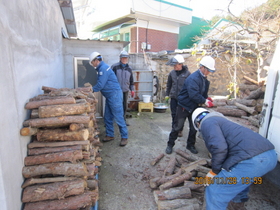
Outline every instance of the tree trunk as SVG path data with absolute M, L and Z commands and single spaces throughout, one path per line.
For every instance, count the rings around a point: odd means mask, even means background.
M 90 144 L 91 143 L 87 140 L 85 141 L 75 141 L 59 142 L 41 142 L 35 141 L 31 143 L 28 144 L 28 148 L 30 149 L 34 148 L 51 147 L 60 147 L 67 146 L 82 145 L 86 146 Z
M 37 165 L 42 164 L 50 163 L 63 162 L 67 162 L 76 163 L 77 161 L 78 160 L 83 159 L 83 155 L 82 150 L 74 150 L 72 151 L 68 151 L 52 153 L 25 157 L 24 162 L 25 166 Z
M 239 86 L 239 90 L 243 91 L 248 90 L 253 91 L 259 88 L 259 86 L 257 85 L 252 85 L 240 84 Z
M 259 82 L 246 76 L 243 77 L 243 78 L 248 81 L 258 86 L 259 84 Z
M 87 140 L 89 135 L 89 133 L 87 129 L 84 129 L 76 131 L 70 131 L 66 129 L 47 129 L 43 130 L 39 130 L 37 134 L 37 140 L 40 141 L 73 141 L 75 140 L 80 141 Z
M 156 190 L 153 192 L 155 199 L 155 200 L 157 204 L 159 200 L 168 200 L 181 199 L 185 199 L 190 198 L 192 197 L 190 188 L 186 187 L 187 186 L 183 186 L 181 187 L 177 187 L 162 191 Z
M 37 134 L 38 129 L 37 128 L 25 127 L 20 130 L 20 134 L 23 136 L 31 136 Z
M 235 102 L 237 102 L 246 106 L 250 106 L 252 107 L 256 105 L 257 104 L 256 100 L 252 99 L 247 99 L 249 100 L 243 99 L 230 99 L 232 100 L 227 100 L 227 104 L 230 105 L 234 105 Z
M 185 152 L 180 149 L 176 149 L 175 151 L 176 153 L 184 158 L 185 158 L 190 161 L 195 161 L 200 159 L 200 158 L 196 156 L 189 153 Z
M 80 115 L 76 115 L 72 116 L 65 116 L 46 118 L 41 118 L 29 119 L 24 121 L 23 124 L 24 127 L 28 127 L 28 126 L 36 128 L 44 127 L 48 128 L 63 127 L 68 126 L 73 123 L 83 123 L 81 124 L 89 123 L 90 119 L 90 116 Z
M 204 192 L 204 186 L 203 184 L 199 184 L 194 181 L 184 181 L 184 186 L 185 186 L 189 188 L 190 188 L 190 190 L 201 192 Z
M 43 184 L 32 186 L 27 187 L 23 190 L 22 201 L 23 203 L 32 202 L 42 201 L 47 200 L 60 199 L 65 198 L 72 195 L 76 195 L 83 194 L 85 190 L 86 186 L 86 181 L 82 179 L 76 179 L 78 180 L 59 182 L 47 184 Z
M 22 171 L 22 175 L 26 178 L 30 178 L 42 175 L 50 175 L 48 174 L 56 175 L 73 176 L 80 177 L 87 176 L 88 172 L 85 164 L 83 163 L 78 163 L 74 164 L 70 163 L 49 163 L 51 164 L 46 164 L 31 166 L 27 166 L 23 167 Z
M 42 86 L 42 88 L 41 88 L 44 92 L 45 93 L 49 93 L 54 90 L 58 90 L 57 89 L 52 87 Z
M 182 170 L 180 168 L 177 173 L 169 176 L 165 176 L 161 178 L 162 177 L 158 177 L 151 179 L 150 180 L 150 187 L 153 189 L 157 188 L 160 185 L 174 179 L 182 174 Z
M 244 98 L 247 99 L 247 100 L 250 99 L 256 99 L 260 98 L 260 97 L 264 92 L 262 87 L 258 88 L 257 90 L 253 91 L 249 94 L 250 95 Z
M 31 112 L 30 117 L 31 119 L 38 118 L 39 118 L 38 109 L 32 109 Z
M 199 165 L 196 166 L 196 171 L 199 171 L 207 174 L 211 169 L 210 168 Z
M 87 184 L 87 186 L 90 190 L 94 190 L 98 188 L 98 181 L 96 180 L 86 180 Z
M 163 152 L 162 154 L 161 154 L 154 159 L 151 163 L 152 166 L 156 165 L 164 156 Z
M 190 163 L 185 166 L 183 166 L 181 167 L 183 171 L 183 172 L 190 173 L 191 171 L 196 169 L 198 165 L 206 165 L 207 163 L 206 159 L 200 159 L 196 161 Z
M 70 123 L 69 130 L 71 131 L 75 131 L 85 128 L 85 125 L 83 124 L 72 123 L 71 125 Z
M 243 110 L 233 108 L 223 107 L 218 107 L 217 110 L 217 112 L 219 112 L 226 116 L 231 116 L 236 117 L 247 116 L 247 113 Z
M 76 104 L 64 104 L 56 105 L 40 106 L 38 109 L 39 118 L 45 118 L 61 116 L 76 115 L 78 115 L 89 112 L 90 110 L 90 104 L 88 103 L 80 103 Z
M 48 210 L 46 209 L 55 210 L 75 210 L 79 209 L 83 207 L 92 205 L 92 193 L 90 192 L 86 192 L 86 193 L 79 195 L 67 197 L 67 198 L 59 200 L 55 200 L 45 201 L 30 203 L 26 203 L 24 207 L 24 210 Z
M 64 104 L 75 104 L 76 102 L 74 98 L 72 97 L 61 97 L 59 98 L 54 98 L 46 99 L 35 101 L 30 101 L 26 103 L 25 108 L 26 109 L 35 109 L 40 107 L 41 106 L 53 105 Z
M 194 209 L 193 205 L 199 203 L 199 201 L 195 198 L 191 199 L 180 199 L 170 200 L 158 201 L 158 210 L 168 210 L 177 209 L 181 207 L 183 207 L 184 210 L 194 210 Z
M 165 167 L 164 176 L 168 176 L 173 174 L 175 168 L 176 160 L 175 156 L 171 157 L 166 168 Z
M 238 108 L 243 110 L 253 115 L 257 114 L 257 113 L 254 108 L 248 107 L 244 105 L 237 102 L 233 103 L 236 104 L 234 105 L 238 107 Z
M 77 179 L 77 177 L 50 177 L 48 178 L 30 178 L 25 180 L 21 187 L 24 188 L 28 186 L 34 185 L 37 184 L 42 184 L 58 182 L 69 181 Z
M 160 191 L 161 190 L 165 190 L 178 185 L 179 184 L 183 183 L 186 180 L 190 179 L 192 176 L 192 174 L 190 173 L 185 173 L 175 178 L 174 179 L 167 182 L 159 186 Z
M 76 145 L 72 146 L 59 147 L 43 148 L 39 148 L 29 149 L 28 151 L 28 155 L 32 156 L 33 155 L 38 155 L 50 153 L 61 152 L 77 150 L 82 150 L 82 146 L 80 145 Z

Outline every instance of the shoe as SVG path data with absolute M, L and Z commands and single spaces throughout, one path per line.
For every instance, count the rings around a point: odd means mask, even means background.
M 183 137 L 183 132 L 181 131 L 178 132 L 178 137 Z
M 232 201 L 230 201 L 228 205 L 228 208 L 226 209 L 231 210 L 246 210 L 245 203 L 246 202 L 236 203 Z
M 131 125 L 126 122 L 126 126 L 130 126 Z
M 128 143 L 128 139 L 126 138 L 122 138 L 120 144 L 120 146 L 124 146 Z
M 194 146 L 187 146 L 186 148 L 192 152 L 190 153 L 197 154 L 198 152 Z
M 167 146 L 166 151 L 165 149 L 166 154 L 171 154 L 172 153 L 172 149 L 174 149 L 170 146 Z
M 114 140 L 114 137 L 106 136 L 105 137 L 102 141 L 104 142 L 108 142 Z

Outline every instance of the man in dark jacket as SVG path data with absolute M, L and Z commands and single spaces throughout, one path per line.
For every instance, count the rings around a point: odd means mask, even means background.
M 132 97 L 134 97 L 134 82 L 132 70 L 128 64 L 129 55 L 126 51 L 122 51 L 120 54 L 120 60 L 119 62 L 112 65 L 111 67 L 112 69 L 115 73 L 117 77 L 119 83 L 121 87 L 123 94 L 123 101 L 124 119 L 126 120 L 127 103 L 128 99 L 128 94 L 130 90 L 131 96 Z M 126 121 L 126 125 L 128 126 L 129 125 Z
M 192 119 L 195 129 L 199 130 L 205 142 L 207 148 L 212 156 L 212 161 L 211 163 L 212 169 L 206 176 L 204 181 L 207 186 L 205 193 L 206 207 L 207 210 L 226 210 L 228 205 L 230 209 L 236 209 L 240 210 L 245 209 L 244 204 L 248 199 L 249 186 L 252 184 L 262 184 L 262 176 L 274 169 L 277 163 L 277 156 L 272 143 L 257 133 L 247 128 L 237 124 L 225 118 L 221 113 L 215 112 L 208 113 L 210 112 L 203 108 L 198 108 L 193 112 Z
M 171 131 L 165 152 L 168 154 L 172 153 L 173 146 L 175 145 L 175 140 L 177 139 L 179 131 L 183 128 L 186 118 L 188 118 L 189 124 L 189 133 L 187 141 L 187 149 L 191 151 L 192 153 L 196 154 L 198 153 L 195 147 L 196 135 L 196 131 L 193 126 L 191 119 L 191 115 L 194 110 L 201 105 L 204 104 L 208 107 L 213 107 L 212 100 L 208 95 L 208 91 L 210 82 L 207 80 L 207 76 L 212 72 L 215 72 L 215 61 L 212 57 L 208 56 L 204 56 L 200 62 L 200 68 L 189 76 L 184 82 L 183 87 L 178 96 L 178 104 L 174 124 Z
M 119 84 L 115 74 L 109 66 L 102 60 L 102 56 L 97 52 L 93 52 L 89 58 L 89 63 L 97 70 L 98 74 L 97 84 L 93 88 L 93 92 L 101 92 L 104 97 L 106 98 L 105 107 L 104 119 L 106 130 L 106 136 L 102 141 L 106 142 L 114 140 L 114 127 L 113 122 L 115 120 L 119 127 L 121 138 L 120 146 L 125 146 L 128 142 L 128 133 L 123 114 L 122 101 L 122 91 Z
M 168 102 L 170 97 L 170 107 L 172 119 L 172 126 L 174 125 L 174 121 L 175 119 L 178 102 L 177 98 L 183 86 L 185 80 L 190 74 L 190 73 L 187 66 L 183 65 L 184 61 L 184 59 L 182 55 L 175 55 L 174 57 L 169 60 L 166 64 L 167 65 L 173 66 L 174 70 L 171 71 L 168 76 L 166 92 L 165 100 Z M 182 138 L 182 132 L 183 128 L 179 131 L 178 136 Z

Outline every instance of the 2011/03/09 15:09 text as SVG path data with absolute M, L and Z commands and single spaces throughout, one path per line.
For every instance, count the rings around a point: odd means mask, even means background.
M 237 180 L 238 181 L 236 177 L 212 177 L 214 178 L 206 177 L 195 177 L 195 184 L 231 184 L 237 184 Z M 241 177 L 241 180 L 242 184 L 262 184 L 263 182 L 262 177 Z

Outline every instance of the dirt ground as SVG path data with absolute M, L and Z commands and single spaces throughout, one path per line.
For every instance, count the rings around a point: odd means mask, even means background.
M 110 142 L 104 143 L 101 149 L 102 165 L 99 169 L 99 185 L 100 191 L 98 205 L 98 210 L 157 210 L 157 205 L 154 200 L 153 191 L 149 186 L 149 180 L 152 178 L 162 176 L 164 170 L 170 158 L 175 152 L 170 155 L 166 155 L 165 150 L 169 133 L 171 129 L 171 117 L 169 109 L 165 113 L 137 112 L 130 112 L 132 117 L 127 119 L 130 126 L 128 126 L 129 134 L 129 142 L 127 146 L 123 147 L 119 147 L 120 139 L 119 130 L 115 124 L 115 140 Z M 252 185 L 250 191 L 250 199 L 246 204 L 247 210 L 275 210 L 280 209 L 280 189 L 274 186 L 268 180 L 264 179 L 262 185 Z M 183 137 L 177 139 L 174 149 L 179 148 L 185 151 L 186 145 L 186 139 L 188 132 L 188 122 L 186 122 Z M 208 158 L 208 152 L 202 139 L 197 138 L 196 147 L 199 153 L 197 155 L 201 157 Z M 151 166 L 150 162 L 161 153 L 165 153 L 164 158 L 155 166 Z M 104 128 L 103 119 L 99 119 L 98 122 L 100 129 L 100 141 L 104 136 Z M 203 194 L 193 194 L 193 196 L 199 199 L 201 210 L 203 202 Z M 248 127 L 254 128 L 240 119 L 230 118 L 233 120 Z

